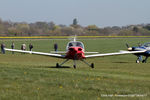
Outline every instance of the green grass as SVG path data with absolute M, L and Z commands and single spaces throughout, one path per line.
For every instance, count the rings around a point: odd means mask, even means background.
M 135 61 L 137 57 L 133 55 L 125 55 L 105 57 L 93 58 L 87 59 L 88 62 L 94 62 L 96 68 L 92 69 L 78 60 L 77 65 L 77 69 L 72 68 L 73 61 L 68 62 L 63 66 L 68 66 L 71 68 L 53 68 L 57 62 L 62 62 L 63 60 L 61 59 L 44 56 L 25 54 L 15 53 L 13 56 L 10 51 L 5 54 L 6 55 L 0 54 L 0 100 L 67 100 L 117 100 L 115 99 L 122 100 L 149 100 L 150 96 L 150 60 L 145 64 L 136 64 Z M 99 39 L 85 39 L 81 40 L 85 45 L 86 51 L 97 51 L 101 53 L 111 52 L 115 52 L 119 50 L 127 50 L 125 43 L 129 43 L 130 46 L 137 46 L 137 42 L 138 43 L 150 42 L 148 38 L 114 38 L 116 39 L 108 38 L 103 38 Z M 56 42 L 59 46 L 59 50 L 64 51 L 66 44 L 69 40 L 61 39 L 60 40 L 56 39 L 53 40 L 49 39 L 17 39 L 11 40 L 7 39 L 0 40 L 0 43 L 3 42 L 6 44 L 7 48 L 10 48 L 11 41 L 15 41 L 15 48 L 20 49 L 20 45 L 23 43 L 29 44 L 31 42 L 34 46 L 34 51 L 38 51 L 47 52 L 53 51 L 53 44 Z M 133 94 L 147 95 L 143 97 L 117 97 L 117 95 L 135 95 Z M 112 94 L 116 96 L 110 97 L 104 97 L 101 95 L 110 95 Z

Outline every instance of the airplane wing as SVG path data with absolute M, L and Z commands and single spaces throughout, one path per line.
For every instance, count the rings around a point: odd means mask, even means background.
M 117 55 L 130 54 L 143 53 L 147 51 L 145 50 L 141 50 L 143 51 L 123 51 L 111 53 L 98 54 L 90 55 L 85 55 L 85 58 L 100 57 L 109 56 Z
M 41 55 L 50 56 L 60 58 L 65 58 L 65 55 L 56 54 L 48 53 L 40 52 L 30 51 L 26 51 L 14 49 L 11 49 L 5 48 L 6 51 L 10 51 L 24 53 L 34 54 Z

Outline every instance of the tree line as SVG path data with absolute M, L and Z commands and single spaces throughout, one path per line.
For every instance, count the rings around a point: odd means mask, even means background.
M 75 34 L 79 36 L 150 36 L 150 24 L 146 24 L 132 25 L 125 26 L 119 27 L 120 26 L 107 27 L 101 28 L 95 25 L 89 25 L 84 27 L 78 24 L 78 22 L 76 18 L 74 20 L 73 18 L 72 24 L 71 24 L 68 26 L 60 24 L 61 25 L 57 25 L 53 22 L 43 22 L 41 21 L 33 23 L 21 22 L 3 21 L 4 20 L 0 19 L 0 36 L 66 36 L 75 35 Z

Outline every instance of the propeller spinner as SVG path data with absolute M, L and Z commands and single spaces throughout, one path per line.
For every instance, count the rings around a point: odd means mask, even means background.
M 132 51 L 132 47 L 130 47 L 126 42 L 126 46 L 128 49 L 128 51 Z

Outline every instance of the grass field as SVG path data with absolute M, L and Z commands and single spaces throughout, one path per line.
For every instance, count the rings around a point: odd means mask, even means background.
M 6 54 L 0 54 L 0 100 L 67 100 L 127 100 L 150 100 L 150 63 L 149 59 L 148 62 L 143 64 L 136 64 L 135 61 L 137 57 L 133 55 L 125 55 L 105 57 L 93 58 L 87 59 L 88 62 L 94 62 L 96 68 L 92 69 L 78 60 L 77 65 L 77 69 L 72 68 L 73 61 L 70 61 L 63 66 L 67 66 L 67 68 L 54 68 L 57 62 L 62 62 L 63 60 L 61 59 L 44 56 L 25 54 L 15 53 L 14 55 L 10 52 L 6 52 Z M 150 38 L 102 38 L 98 39 L 78 39 L 85 44 L 86 51 L 97 51 L 101 53 L 113 52 L 117 52 L 119 50 L 126 50 L 125 42 L 133 46 L 137 46 L 137 42 L 138 43 L 150 42 Z M 9 49 L 12 41 L 16 42 L 15 43 L 15 48 L 20 49 L 20 45 L 23 43 L 29 44 L 31 42 L 34 46 L 33 52 L 34 51 L 48 52 L 53 51 L 53 44 L 57 42 L 59 46 L 59 50 L 64 51 L 66 44 L 69 40 L 61 39 L 16 39 L 11 40 L 7 39 L 1 39 L 0 42 L 4 42 Z

